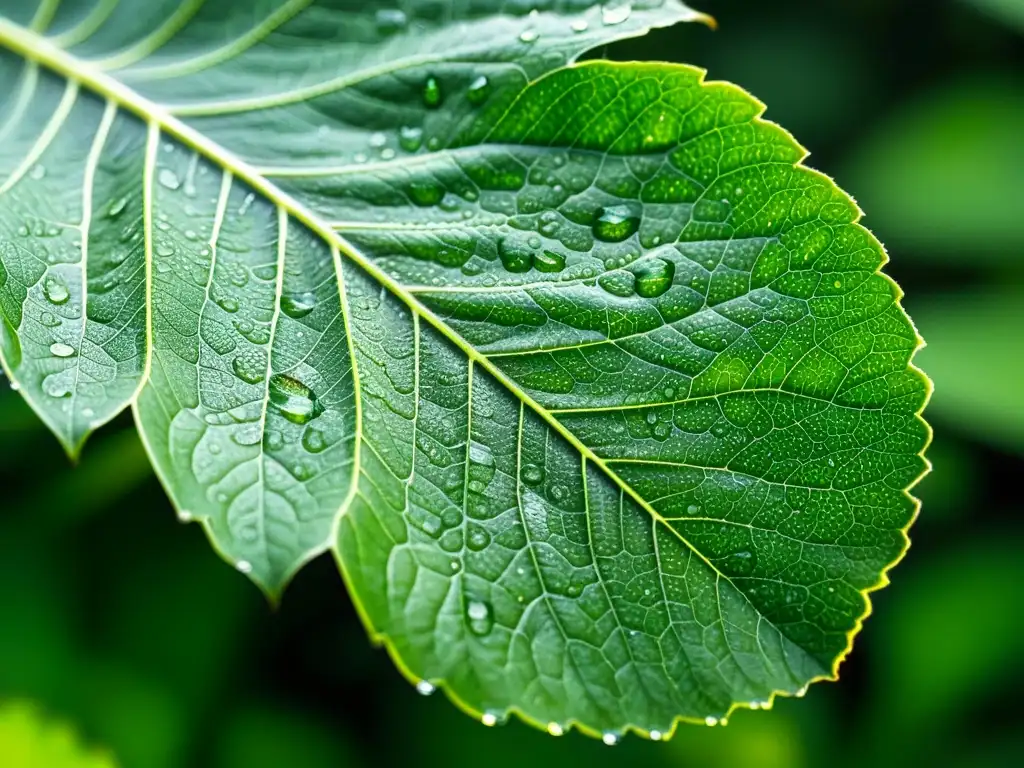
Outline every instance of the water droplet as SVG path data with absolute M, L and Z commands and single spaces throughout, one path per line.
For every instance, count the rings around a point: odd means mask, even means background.
M 533 255 L 533 267 L 541 272 L 550 273 L 554 273 L 559 272 L 564 269 L 566 262 L 565 256 L 561 254 L 548 250 Z
M 494 622 L 492 612 L 490 606 L 486 603 L 479 601 L 469 601 L 467 605 L 466 613 L 470 629 L 475 635 L 484 635 L 490 632 Z
M 602 740 L 605 745 L 612 746 L 617 745 L 619 738 L 615 733 L 607 732 L 602 735 Z
M 314 428 L 310 427 L 304 433 L 302 437 L 302 445 L 309 453 L 322 453 L 328 446 L 326 438 L 323 432 Z
M 244 574 L 248 574 L 252 572 L 253 568 L 252 564 L 248 561 L 244 560 L 240 560 L 236 563 L 236 567 L 238 571 Z
M 406 25 L 408 21 L 406 13 L 399 9 L 378 9 L 375 19 L 378 30 L 382 34 L 393 34 L 403 29 Z
M 60 319 L 55 315 L 48 311 L 44 311 L 39 318 L 41 324 L 47 327 L 58 327 L 61 323 Z
M 598 279 L 598 285 L 606 292 L 619 297 L 628 297 L 633 296 L 636 279 L 633 273 L 625 270 L 618 270 L 604 274 Z
M 66 381 L 63 377 L 56 375 L 52 375 L 44 379 L 42 386 L 44 393 L 51 397 L 58 399 L 64 398 L 71 395 L 71 389 Z
M 544 471 L 540 466 L 532 464 L 527 464 L 523 469 L 522 475 L 523 479 L 527 484 L 536 486 L 543 482 L 544 476 Z
M 567 487 L 563 485 L 554 485 L 551 489 L 551 494 L 555 501 L 560 502 L 566 500 L 569 494 L 569 491 Z
M 160 185 L 173 191 L 178 189 L 181 184 L 180 179 L 174 171 L 168 168 L 164 168 L 159 171 L 157 178 Z
M 425 105 L 429 108 L 437 108 L 442 103 L 442 95 L 440 85 L 437 79 L 433 76 L 428 76 L 425 82 L 423 92 L 423 100 Z
M 75 352 L 74 348 L 66 344 L 60 343 L 53 343 L 50 347 L 50 353 L 56 357 L 61 358 L 67 358 L 73 356 Z
M 232 363 L 232 369 L 237 377 L 247 384 L 257 384 L 263 381 L 266 371 L 266 364 L 265 355 L 261 352 L 252 351 L 254 352 L 241 355 L 235 358 Z
M 314 392 L 308 387 L 292 377 L 281 374 L 276 374 L 270 378 L 269 387 L 269 400 L 281 413 L 288 420 L 296 424 L 306 424 L 323 413 L 323 407 L 316 398 Z
M 711 726 L 716 726 L 718 723 L 718 718 L 709 715 L 705 719 L 706 725 Z
M 61 305 L 67 302 L 70 298 L 70 294 L 67 286 L 62 279 L 55 275 L 50 275 L 44 280 L 43 287 L 44 295 L 50 303 L 57 305 Z
M 560 724 L 554 722 L 548 723 L 547 729 L 548 733 L 553 736 L 560 736 L 564 734 L 564 730 Z
M 421 207 L 429 207 L 434 206 L 441 202 L 444 196 L 444 190 L 442 186 L 432 181 L 412 181 L 408 187 L 409 196 L 414 204 Z
M 801 698 L 805 696 L 809 690 L 809 686 L 806 685 L 796 691 L 795 694 L 796 697 Z
M 503 267 L 508 271 L 514 273 L 523 273 L 529 271 L 533 263 L 533 255 L 530 250 L 508 238 L 504 238 L 499 244 L 499 254 Z
M 571 23 L 571 28 L 574 32 L 579 33 L 585 32 L 589 27 L 589 22 L 585 19 L 577 19 Z
M 411 152 L 415 152 L 421 149 L 423 133 L 420 127 L 405 126 L 400 129 L 399 138 L 399 144 L 404 151 Z
M 490 92 L 490 82 L 486 76 L 479 76 L 470 84 L 467 93 L 467 98 L 471 104 L 478 105 L 482 103 L 486 100 Z
M 623 242 L 638 231 L 641 223 L 642 209 L 638 204 L 628 203 L 599 209 L 593 227 L 593 233 L 596 238 L 606 242 Z
M 637 266 L 633 271 L 636 277 L 635 290 L 638 295 L 645 298 L 656 298 L 667 292 L 672 285 L 675 273 L 675 263 L 664 259 L 655 259 L 649 262 L 645 262 Z
M 30 178 L 34 180 L 39 180 L 45 177 L 46 171 L 44 166 L 38 164 L 33 166 L 29 173 Z
M 687 514 L 691 515 L 697 515 L 700 511 L 699 505 L 695 504 L 690 504 L 687 508 Z
M 657 730 L 650 730 L 649 736 L 652 741 L 660 741 L 662 738 L 662 733 Z
M 497 724 L 498 719 L 496 715 L 492 713 L 486 713 L 482 715 L 481 721 L 483 725 L 488 727 L 492 727 Z
M 387 142 L 387 136 L 382 132 L 374 132 L 369 139 L 369 143 L 372 148 L 379 149 L 384 147 Z
M 482 529 L 478 528 L 470 533 L 467 544 L 469 548 L 474 551 L 481 551 L 487 547 L 490 543 L 491 539 L 490 535 Z
M 215 303 L 224 311 L 231 314 L 238 312 L 239 308 L 239 304 L 238 301 L 230 297 L 220 297 L 215 300 Z
M 252 193 L 247 194 L 238 210 L 238 216 L 245 216 L 251 207 L 255 199 L 255 195 Z
M 307 292 L 295 295 L 286 295 L 281 298 L 281 310 L 288 316 L 294 319 L 299 319 L 308 315 L 315 307 L 316 298 L 314 294 L 310 292 Z
M 111 219 L 114 219 L 121 215 L 125 210 L 129 202 L 127 197 L 121 197 L 113 202 L 108 209 L 106 216 Z
M 632 12 L 632 3 L 627 0 L 614 0 L 602 6 L 602 21 L 605 25 L 610 26 L 620 24 L 628 20 Z
M 416 685 L 417 692 L 424 696 L 432 695 L 436 690 L 436 686 L 425 680 L 421 680 Z
M 180 523 L 189 523 L 194 520 L 194 516 L 192 512 L 186 509 L 182 509 L 177 512 L 177 517 Z
M 155 249 L 157 255 L 161 257 L 169 257 L 174 255 L 175 251 L 172 245 L 165 242 L 160 242 Z

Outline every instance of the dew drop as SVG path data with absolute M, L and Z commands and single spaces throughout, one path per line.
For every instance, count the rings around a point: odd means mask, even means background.
M 382 132 L 374 132 L 369 139 L 369 144 L 372 148 L 379 149 L 384 147 L 387 142 L 387 136 Z
M 421 127 L 405 126 L 400 129 L 399 136 L 399 144 L 402 149 L 408 152 L 417 152 L 422 146 L 423 133 Z
M 593 235 L 599 240 L 607 242 L 623 242 L 638 231 L 641 223 L 641 209 L 639 205 L 630 203 L 621 205 L 599 208 L 593 226 Z
M 67 358 L 73 356 L 75 352 L 74 348 L 64 343 L 55 343 L 50 346 L 50 353 L 56 357 L 61 358 Z
M 230 297 L 222 297 L 215 300 L 215 302 L 221 309 L 230 314 L 236 313 L 239 309 L 239 305 L 238 301 Z
M 281 308 L 284 314 L 294 319 L 300 319 L 311 313 L 315 306 L 316 298 L 314 294 L 310 292 L 306 292 L 300 294 L 283 296 L 281 300 Z
M 585 32 L 589 28 L 589 24 L 586 19 L 578 19 L 573 21 L 571 25 L 571 29 L 576 33 L 581 33 Z
M 41 324 L 47 327 L 56 327 L 60 325 L 61 321 L 56 315 L 48 311 L 44 311 L 39 318 Z
M 327 440 L 323 432 L 314 428 L 310 427 L 303 433 L 302 440 L 302 445 L 306 451 L 314 454 L 323 452 L 328 446 Z
M 478 105 L 484 102 L 487 98 L 490 92 L 490 82 L 486 76 L 479 76 L 470 84 L 467 93 L 467 98 L 471 104 Z
M 690 504 L 687 508 L 687 514 L 692 515 L 690 516 L 697 515 L 700 511 L 700 507 L 696 504 Z
M 182 509 L 177 512 L 177 517 L 180 523 L 189 523 L 194 520 L 194 516 L 192 512 L 186 509 Z
M 244 574 L 248 574 L 252 572 L 253 568 L 252 564 L 248 561 L 244 560 L 240 560 L 236 563 L 236 567 L 238 571 Z
M 552 722 L 548 724 L 547 729 L 548 733 L 552 736 L 560 736 L 564 734 L 564 730 L 562 726 L 556 722 Z
M 108 209 L 106 216 L 111 219 L 114 219 L 120 216 L 125 210 L 128 204 L 128 197 L 121 197 L 113 202 Z
M 672 285 L 675 273 L 675 263 L 664 259 L 655 259 L 637 266 L 633 271 L 636 277 L 636 293 L 640 296 L 646 298 L 656 298 L 667 292 Z
M 158 256 L 166 258 L 175 255 L 175 250 L 171 245 L 165 242 L 161 242 L 156 247 L 155 251 Z
M 611 26 L 618 25 L 628 20 L 632 12 L 632 3 L 627 0 L 621 0 L 617 1 L 613 0 L 602 7 L 602 21 L 604 25 Z
M 636 279 L 633 273 L 623 270 L 618 270 L 604 274 L 598 279 L 598 285 L 606 292 L 619 297 L 628 297 L 633 296 Z
M 70 298 L 70 294 L 67 286 L 62 279 L 55 275 L 50 275 L 45 280 L 43 284 L 44 295 L 51 304 L 61 305 L 67 302 Z
M 416 689 L 418 693 L 424 696 L 431 696 L 436 690 L 436 686 L 425 680 L 421 680 L 416 685 Z
M 485 549 L 490 544 L 491 538 L 489 534 L 482 529 L 477 529 L 470 534 L 467 543 L 470 550 L 479 552 Z
M 652 730 L 649 734 L 650 739 L 653 741 L 660 741 L 662 738 L 662 733 L 657 730 Z
M 173 170 L 166 168 L 159 170 L 157 178 L 160 185 L 170 190 L 177 190 L 181 186 L 181 182 L 178 176 Z
M 477 635 L 485 635 L 491 631 L 494 622 L 491 608 L 487 603 L 480 601 L 470 601 L 467 605 L 466 614 L 470 630 Z
M 618 735 L 611 732 L 607 732 L 602 735 L 602 740 L 605 745 L 612 746 L 616 745 L 618 743 L 619 739 Z
M 532 253 L 526 248 L 518 244 L 511 239 L 505 238 L 499 244 L 499 256 L 503 266 L 508 271 L 514 273 L 523 273 L 530 270 L 534 261 Z
M 38 165 L 34 165 L 29 173 L 30 178 L 34 180 L 38 180 L 42 179 L 46 175 L 46 171 L 44 166 L 36 164 Z
M 497 722 L 497 716 L 491 713 L 486 713 L 482 715 L 481 721 L 484 726 L 491 727 L 495 726 Z
M 716 726 L 719 722 L 717 718 L 709 715 L 705 719 L 706 725 L 711 726 Z
M 378 31 L 382 34 L 393 34 L 400 31 L 405 28 L 408 22 L 407 16 L 405 12 L 399 9 L 379 9 L 376 14 L 375 20 Z
M 437 79 L 433 76 L 428 76 L 425 82 L 423 90 L 423 100 L 425 105 L 431 109 L 439 107 L 442 101 L 442 95 L 440 85 Z
M 541 272 L 550 273 L 557 273 L 564 269 L 566 262 L 565 256 L 549 250 L 545 250 L 534 254 L 532 258 L 534 268 Z
M 544 471 L 540 466 L 533 464 L 527 464 L 523 469 L 522 476 L 524 481 L 529 485 L 535 486 L 542 483 L 544 479 Z
M 269 380 L 269 402 L 278 409 L 284 418 L 296 424 L 305 424 L 311 421 L 323 413 L 323 407 L 319 402 L 311 389 L 297 380 L 289 376 L 281 374 L 275 374 Z
M 520 41 L 524 43 L 531 44 L 535 42 L 539 39 L 539 32 L 533 29 L 526 29 L 519 36 Z
M 255 199 L 255 195 L 252 193 L 248 193 L 244 199 L 238 210 L 238 216 L 245 216 L 251 207 Z
M 432 181 L 412 181 L 408 188 L 408 193 L 410 198 L 414 204 L 420 207 L 430 207 L 439 204 L 444 197 L 444 190 L 442 186 Z

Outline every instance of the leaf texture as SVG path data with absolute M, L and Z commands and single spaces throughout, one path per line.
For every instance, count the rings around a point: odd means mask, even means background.
M 611 741 L 630 728 L 661 739 L 681 718 L 717 723 L 737 704 L 757 707 L 834 674 L 889 567 L 902 556 L 917 503 L 907 493 L 925 469 L 927 379 L 910 364 L 919 341 L 856 205 L 827 178 L 800 165 L 806 153 L 748 94 L 683 65 L 572 63 L 591 47 L 659 25 L 704 18 L 679 3 L 407 2 L 174 2 L 45 0 L 32 14 L 8 0 L 0 29 L 7 97 L 0 164 L 0 352 L 12 378 L 73 455 L 91 431 L 131 405 L 153 462 L 182 517 L 202 521 L 219 551 L 275 598 L 304 561 L 331 549 L 369 629 L 424 692 L 442 684 L 456 702 L 492 724 L 513 711 L 557 734 L 573 725 Z

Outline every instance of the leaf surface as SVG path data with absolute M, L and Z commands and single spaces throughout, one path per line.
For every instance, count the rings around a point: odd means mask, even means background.
M 73 453 L 94 427 L 131 403 L 152 459 L 183 518 L 203 521 L 217 549 L 274 596 L 307 559 L 331 548 L 368 627 L 424 692 L 441 683 L 456 701 L 492 724 L 512 710 L 558 734 L 573 723 L 612 742 L 628 727 L 661 738 L 680 718 L 716 722 L 740 702 L 755 707 L 834 673 L 887 570 L 902 554 L 917 505 L 907 492 L 924 470 L 926 378 L 909 363 L 919 341 L 882 266 L 882 247 L 857 223 L 861 212 L 830 180 L 800 165 L 806 153 L 744 92 L 683 65 L 572 63 L 587 48 L 658 25 L 702 18 L 679 3 L 408 3 L 401 12 L 377 3 L 121 3 L 63 2 L 0 23 L 10 88 L 0 241 L 3 358 L 22 391 Z

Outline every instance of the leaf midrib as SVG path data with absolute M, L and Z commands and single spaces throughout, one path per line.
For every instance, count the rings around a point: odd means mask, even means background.
M 772 624 L 750 601 L 749 597 L 702 552 L 669 524 L 667 520 L 613 470 L 606 462 L 562 424 L 555 416 L 533 399 L 487 357 L 472 346 L 392 277 L 364 256 L 303 204 L 259 174 L 255 168 L 173 115 L 169 110 L 143 96 L 116 79 L 53 44 L 43 36 L 0 16 L 0 45 L 70 81 L 76 82 L 140 118 L 149 126 L 155 126 L 213 162 L 286 212 L 344 255 L 387 289 L 465 354 L 472 363 L 479 365 L 532 410 L 585 458 L 601 468 L 602 472 L 700 559 L 715 575 L 730 584 L 767 623 Z M 568 66 L 589 66 L 585 63 Z M 343 508 L 336 518 L 343 516 Z

